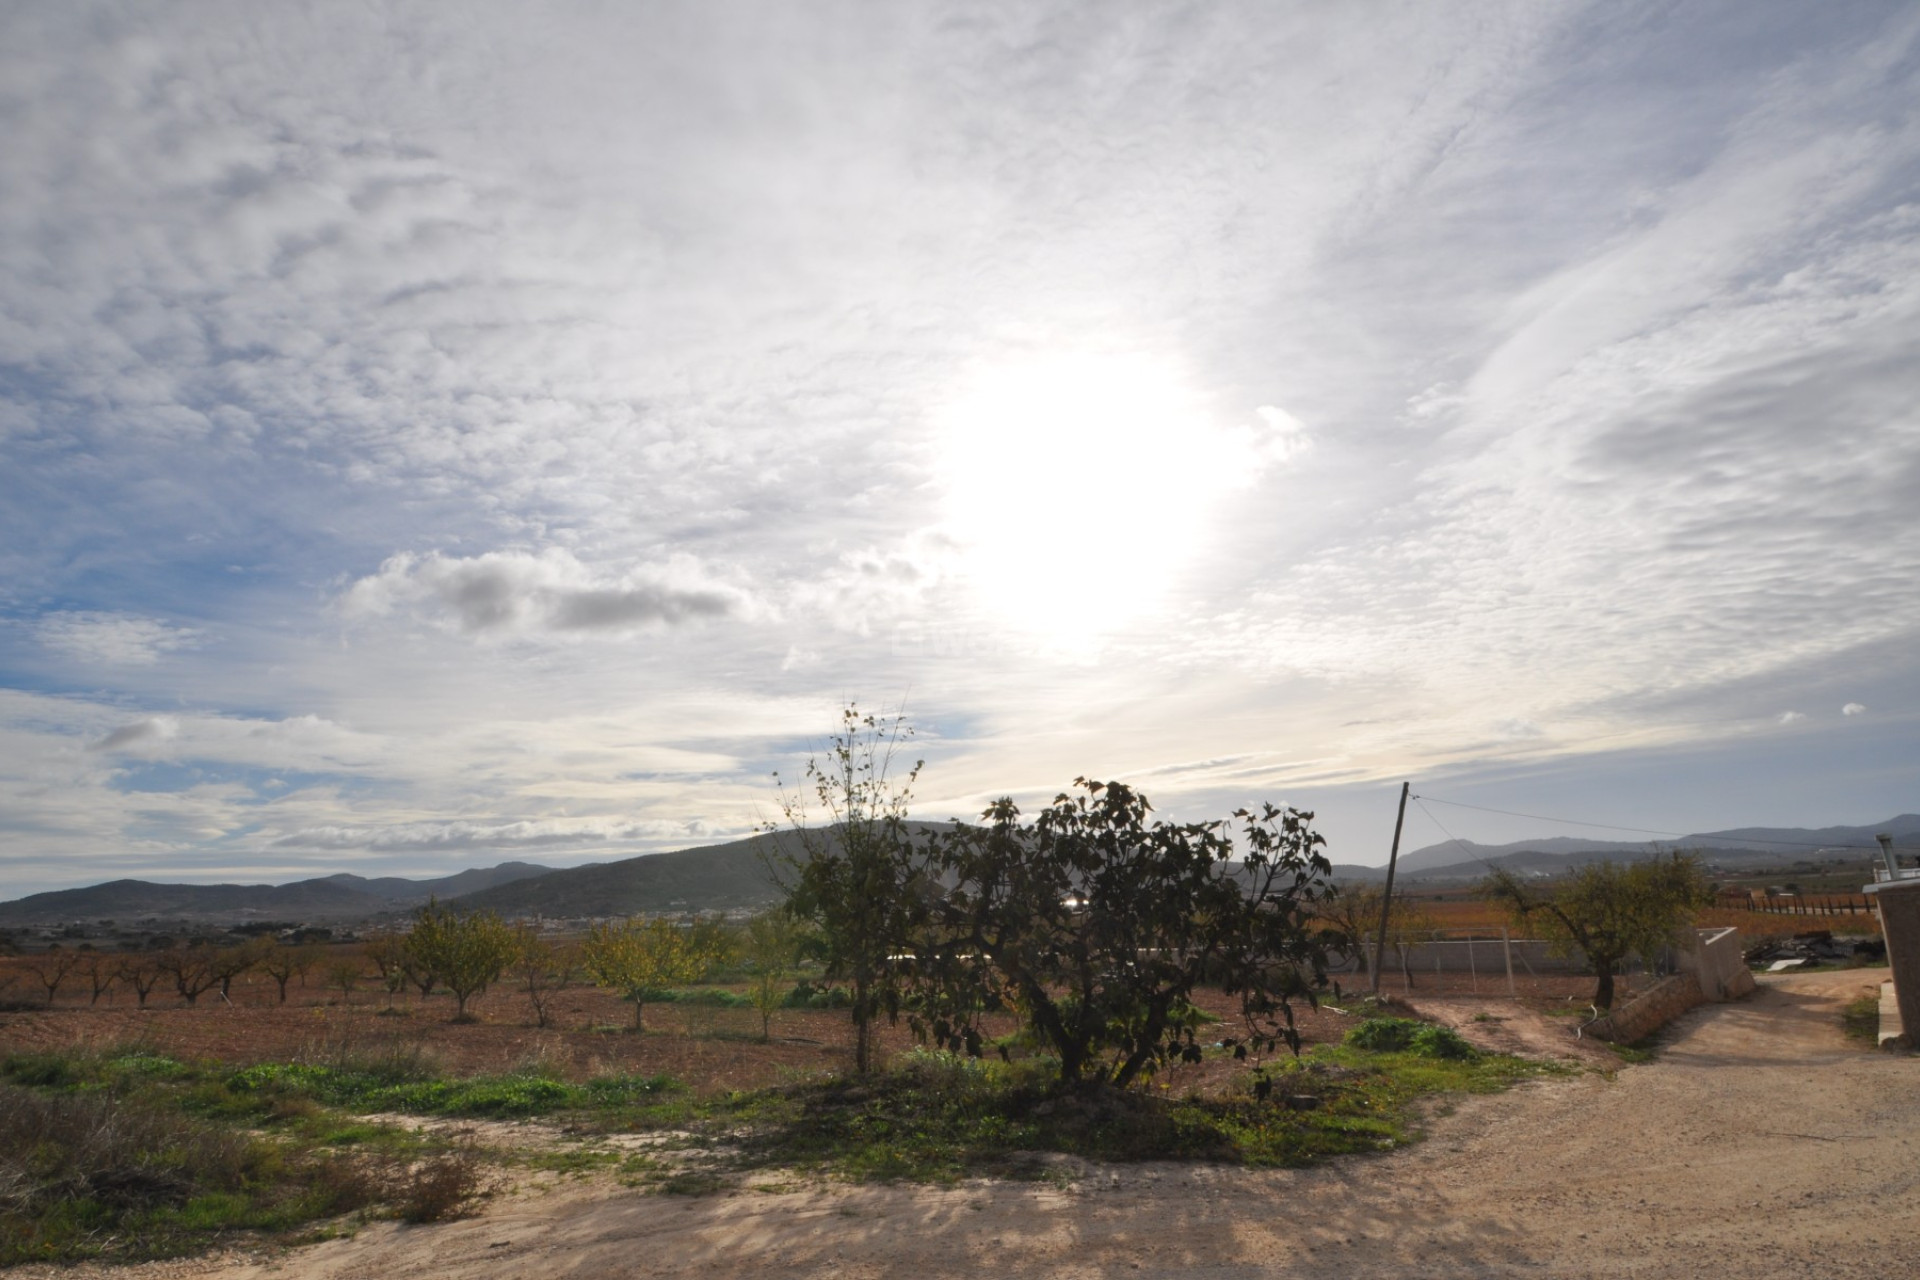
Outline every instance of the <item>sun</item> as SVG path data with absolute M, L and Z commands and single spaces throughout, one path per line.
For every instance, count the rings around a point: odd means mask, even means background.
M 1211 427 L 1192 394 L 1179 379 L 1150 361 L 1097 356 L 1061 356 L 1002 366 L 983 375 L 948 407 L 941 421 L 947 529 L 963 551 L 966 575 L 981 600 L 1016 626 L 1065 641 L 1090 638 L 1122 626 L 1159 607 L 1203 540 L 1214 498 L 1233 484 L 1234 438 Z

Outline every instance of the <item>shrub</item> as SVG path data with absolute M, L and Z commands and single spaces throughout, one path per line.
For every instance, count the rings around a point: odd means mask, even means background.
M 479 1192 L 479 1164 L 471 1149 L 463 1149 L 422 1161 L 412 1167 L 394 1199 L 396 1210 L 403 1221 L 416 1224 L 442 1221 L 462 1216 Z
M 1351 1046 L 1372 1052 L 1409 1052 L 1423 1057 L 1452 1060 L 1469 1060 L 1479 1055 L 1472 1045 L 1451 1028 L 1407 1019 L 1385 1017 L 1368 1019 L 1347 1032 L 1345 1042 Z

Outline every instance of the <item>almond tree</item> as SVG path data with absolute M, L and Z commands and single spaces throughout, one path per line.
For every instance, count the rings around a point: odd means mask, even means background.
M 279 1004 L 285 1004 L 287 999 L 287 984 L 296 976 L 302 976 L 315 964 L 316 956 L 313 950 L 307 946 L 276 943 L 266 952 L 260 963 L 260 968 L 277 984 Z
M 551 1024 L 553 998 L 573 984 L 581 967 L 581 959 L 575 947 L 556 944 L 541 936 L 532 924 L 520 923 L 513 928 L 514 952 L 508 969 L 527 995 L 538 1026 L 544 1028 Z
M 29 955 L 24 962 L 46 991 L 46 1006 L 51 1007 L 57 991 L 69 975 L 79 967 L 81 957 L 79 952 L 66 949 L 55 943 L 45 951 Z
M 597 984 L 615 991 L 634 1006 L 634 1032 L 643 1031 L 643 1005 L 673 985 L 696 981 L 706 974 L 716 958 L 706 938 L 692 928 L 663 918 L 644 922 L 631 919 L 621 923 L 596 925 L 581 950 L 584 968 Z
M 751 974 L 750 1000 L 763 1021 L 762 1041 L 770 1040 L 771 1017 L 783 1004 L 791 988 L 790 977 L 795 965 L 805 929 L 786 909 L 777 908 L 755 916 L 748 921 L 740 940 L 740 952 Z
M 116 976 L 135 991 L 138 1006 L 144 1008 L 152 991 L 166 974 L 152 955 L 137 955 L 122 956 L 115 969 Z
M 440 907 L 432 900 L 416 913 L 414 928 L 408 937 L 407 950 L 419 968 L 436 976 L 456 997 L 457 1007 L 454 1022 L 474 1021 L 467 1009 L 468 1002 L 499 978 L 513 957 L 515 943 L 512 931 L 494 911 L 459 913 Z
M 1496 868 L 1482 884 L 1483 896 L 1506 907 L 1513 921 L 1536 929 L 1559 954 L 1581 954 L 1596 973 L 1595 1007 L 1610 1010 L 1615 997 L 1615 975 L 1631 956 L 1649 960 L 1674 942 L 1692 922 L 1695 912 L 1713 901 L 1712 891 L 1696 858 L 1679 852 L 1636 863 L 1595 862 L 1579 867 L 1568 876 L 1542 887 L 1527 883 L 1505 869 Z

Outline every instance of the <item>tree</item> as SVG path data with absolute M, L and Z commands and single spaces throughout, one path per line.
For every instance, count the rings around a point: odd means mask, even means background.
M 912 1014 L 918 1031 L 948 1048 L 980 1053 L 979 1015 L 994 1004 L 1014 1009 L 1058 1058 L 1062 1083 L 1130 1085 L 1173 1059 L 1200 1060 L 1193 992 L 1205 982 L 1239 998 L 1243 1034 L 1229 1038 L 1239 1054 L 1299 1044 L 1291 1002 L 1313 1001 L 1326 980 L 1327 932 L 1312 918 L 1331 871 L 1306 813 L 1266 805 L 1259 813 L 1237 810 L 1239 851 L 1227 822 L 1175 824 L 1149 820 L 1150 803 L 1131 787 L 1081 779 L 1029 825 L 1009 799 L 989 807 L 980 826 L 961 826 L 935 839 L 931 865 L 942 891 L 925 897 L 914 958 Z
M 826 978 L 846 981 L 850 989 L 855 1036 L 855 1069 L 863 1074 L 872 1068 L 874 1023 L 880 1013 L 898 1015 L 900 991 L 888 958 L 897 950 L 913 912 L 915 839 L 906 819 L 912 791 L 923 762 L 916 761 L 903 777 L 895 776 L 897 757 L 913 734 L 901 715 L 879 718 L 850 706 L 843 710 L 839 732 L 831 737 L 824 758 L 808 759 L 804 791 L 810 792 L 825 825 L 812 825 L 813 811 L 804 796 L 783 795 L 781 805 L 786 824 L 797 836 L 801 853 L 786 860 L 789 911 L 818 925 L 824 942 Z
M 494 911 L 458 913 L 440 907 L 432 899 L 416 913 L 415 925 L 408 937 L 408 951 L 420 968 L 433 974 L 454 994 L 457 1004 L 454 1022 L 473 1021 L 466 1008 L 469 1001 L 499 978 L 514 955 L 514 934 Z
M 804 934 L 803 925 L 782 907 L 751 917 L 742 932 L 739 949 L 752 977 L 748 997 L 763 1020 L 762 1041 L 770 1040 L 770 1027 L 772 1014 L 783 1005 L 792 987 L 788 979 L 793 971 Z
M 260 963 L 261 970 L 277 983 L 279 1004 L 285 1004 L 287 999 L 287 984 L 295 976 L 303 977 L 317 959 L 312 949 L 305 946 L 275 943 L 266 953 Z
M 212 963 L 216 949 L 196 938 L 183 946 L 175 945 L 160 952 L 154 959 L 164 976 L 171 977 L 178 993 L 189 1005 L 195 1005 L 200 994 L 217 983 L 219 979 Z
M 407 984 L 406 965 L 407 937 L 399 934 L 383 933 L 370 938 L 363 947 L 364 955 L 376 968 L 383 988 L 391 996 L 402 992 Z
M 350 1005 L 352 994 L 365 974 L 362 961 L 349 955 L 345 955 L 328 963 L 325 973 L 328 986 L 339 989 L 342 993 L 344 1003 Z
M 689 927 L 660 918 L 644 922 L 631 919 L 621 923 L 594 926 L 582 950 L 584 968 L 597 984 L 615 991 L 634 1006 L 634 1031 L 643 1030 L 643 1005 L 674 983 L 694 982 L 705 974 L 716 958 L 707 941 Z
M 1378 936 L 1384 892 L 1381 886 L 1351 882 L 1334 887 L 1317 907 L 1317 914 L 1342 937 L 1337 949 L 1356 958 L 1361 974 L 1369 971 L 1369 948 Z M 1414 983 L 1407 961 L 1410 948 L 1416 941 L 1433 933 L 1440 926 L 1433 916 L 1404 894 L 1396 894 L 1388 917 L 1387 942 L 1397 954 L 1409 989 Z
M 145 955 L 132 955 L 121 958 L 116 968 L 116 976 L 135 990 L 138 1006 L 144 1008 L 152 991 L 166 974 L 154 957 Z
M 55 943 L 44 951 L 31 954 L 24 962 L 26 966 L 44 988 L 46 1007 L 51 1008 L 58 989 L 79 966 L 82 958 L 80 953 L 62 947 Z
M 78 970 L 87 978 L 90 989 L 90 1005 L 96 1005 L 102 996 L 108 993 L 120 976 L 120 963 L 118 957 L 95 950 L 90 950 L 84 953 Z
M 1615 974 L 1630 956 L 1649 959 L 1678 939 L 1691 922 L 1695 911 L 1712 903 L 1712 892 L 1696 858 L 1679 852 L 1636 863 L 1595 862 L 1579 867 L 1571 875 L 1540 889 L 1497 867 L 1482 884 L 1483 896 L 1504 906 L 1516 923 L 1533 926 L 1562 954 L 1580 953 L 1596 973 L 1595 1006 L 1604 1011 L 1613 1006 Z
M 237 946 L 218 948 L 208 961 L 211 973 L 219 987 L 222 998 L 229 1003 L 231 986 L 235 978 L 261 964 L 269 953 L 274 943 L 264 936 L 255 936 Z
M 542 937 L 532 925 L 523 923 L 514 927 L 514 952 L 509 969 L 527 995 L 538 1026 L 544 1028 L 551 1025 L 552 1001 L 557 994 L 572 985 L 580 968 L 580 959 L 575 948 L 556 944 Z

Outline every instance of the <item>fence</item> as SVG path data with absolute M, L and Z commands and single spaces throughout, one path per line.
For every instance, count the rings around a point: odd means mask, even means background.
M 1720 905 L 1736 910 L 1744 909 L 1750 913 L 1796 916 L 1874 915 L 1873 899 L 1867 895 L 1847 894 L 1838 895 L 1723 898 Z
M 1467 977 L 1466 992 L 1517 995 L 1516 980 L 1575 976 L 1588 970 L 1579 957 L 1553 954 L 1546 940 L 1511 938 L 1505 929 L 1496 932 L 1442 929 L 1417 940 L 1388 945 L 1383 980 L 1403 980 L 1409 988 L 1417 978 Z M 1355 951 L 1339 958 L 1329 969 L 1336 974 L 1371 973 L 1375 947 L 1371 939 Z M 1448 988 L 1459 990 L 1458 982 L 1448 982 Z

